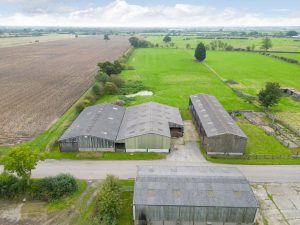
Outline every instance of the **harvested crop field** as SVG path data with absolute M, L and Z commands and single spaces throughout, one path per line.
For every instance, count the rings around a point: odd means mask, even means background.
M 0 52 L 0 129 L 0 145 L 4 145 L 16 143 L 23 140 L 27 140 L 42 132 L 46 129 L 78 99 L 88 88 L 92 84 L 97 66 L 97 62 L 117 59 L 121 54 L 127 50 L 129 46 L 128 37 L 113 37 L 108 41 L 104 41 L 102 36 L 91 36 L 87 37 L 43 43 L 7 48 L 2 48 Z

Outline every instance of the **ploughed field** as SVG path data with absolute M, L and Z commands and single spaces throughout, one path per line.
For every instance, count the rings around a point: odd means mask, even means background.
M 88 37 L 65 40 L 6 48 L 2 48 L 0 52 L 0 141 L 0 145 L 10 144 L 29 139 L 42 132 L 46 129 L 80 97 L 88 88 L 92 84 L 97 66 L 97 62 L 117 59 L 129 46 L 128 37 L 113 37 L 108 41 L 104 41 L 102 36 L 91 36 Z

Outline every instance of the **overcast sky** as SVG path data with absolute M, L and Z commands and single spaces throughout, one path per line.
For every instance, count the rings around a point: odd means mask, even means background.
M 149 1 L 135 0 L 94 0 L 90 1 L 78 0 L 66 0 L 62 1 L 54 0 L 0 0 L 0 25 L 23 26 L 77 26 L 100 27 L 110 27 L 114 26 L 121 27 L 183 27 L 190 26 L 194 27 L 209 26 L 300 26 L 300 0 L 194 0 L 153 0 Z

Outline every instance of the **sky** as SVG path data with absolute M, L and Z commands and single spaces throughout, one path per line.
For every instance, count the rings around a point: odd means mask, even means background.
M 0 26 L 63 26 L 86 27 L 193 27 L 216 26 L 230 27 L 235 26 L 300 26 L 300 0 L 194 0 L 153 0 L 149 1 L 137 0 L 94 0 L 90 1 L 80 0 L 66 0 L 62 1 L 56 0 L 0 0 Z

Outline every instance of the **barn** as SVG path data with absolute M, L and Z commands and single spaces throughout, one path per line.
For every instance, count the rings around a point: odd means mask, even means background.
M 107 151 L 130 152 L 155 152 L 168 153 L 171 147 L 171 137 L 179 137 L 183 135 L 184 129 L 183 122 L 179 110 L 180 109 L 153 102 L 143 104 L 126 108 L 109 104 L 105 104 L 88 107 L 84 110 L 61 137 L 59 143 L 61 151 Z
M 133 204 L 133 219 L 135 225 L 144 225 L 148 224 L 157 225 L 232 225 L 247 225 L 254 224 L 258 208 L 258 204 L 250 186 L 247 180 L 236 168 L 224 167 L 196 167 L 182 166 L 178 167 L 172 166 L 140 166 L 138 169 L 135 181 Z
M 59 140 L 60 149 L 65 152 L 72 151 L 115 151 L 115 142 L 123 117 L 125 113 L 125 108 L 114 105 L 108 104 L 102 104 L 85 108 L 77 118 L 62 136 Z
M 116 142 L 119 149 L 126 149 L 126 152 L 159 152 L 168 153 L 171 147 L 171 137 L 178 137 L 183 135 L 184 129 L 183 122 L 179 110 L 173 107 L 153 102 L 149 102 L 140 105 L 129 107 L 126 110 Z
M 213 96 L 208 95 L 204 94 L 198 94 L 190 96 L 189 103 L 189 109 L 196 127 L 202 139 L 202 143 L 207 154 L 210 155 L 220 154 L 239 155 L 243 155 L 245 151 L 247 141 L 247 137 L 225 109 L 222 106 L 218 100 Z

